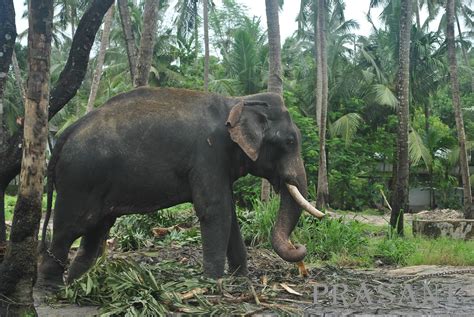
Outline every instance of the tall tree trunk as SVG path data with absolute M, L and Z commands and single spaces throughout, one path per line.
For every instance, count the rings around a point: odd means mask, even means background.
M 461 106 L 459 86 L 457 66 L 455 40 L 454 28 L 455 8 L 454 0 L 447 0 L 446 14 L 447 16 L 447 40 L 448 52 L 449 70 L 452 94 L 452 101 L 454 109 L 459 146 L 460 146 L 460 166 L 463 186 L 464 198 L 464 216 L 468 219 L 474 219 L 474 211 L 472 208 L 472 196 L 471 191 L 468 158 L 466 146 L 466 141 L 462 111 Z
M 73 98 L 80 86 L 86 73 L 89 59 L 89 54 L 95 39 L 95 36 L 102 22 L 102 18 L 114 0 L 93 0 L 79 22 L 77 29 L 72 42 L 67 62 L 52 90 L 51 91 L 49 103 L 49 120 L 58 112 Z M 22 151 L 23 129 L 21 127 L 14 134 L 6 138 L 3 148 L 0 152 L 0 192 L 5 192 L 7 186 L 10 182 L 20 171 L 22 155 Z M 11 15 L 13 22 L 14 18 L 13 3 L 10 11 L 10 6 L 5 5 L 6 10 L 0 10 L 0 15 L 5 14 L 5 19 L 1 16 L 4 23 L 0 23 L 0 41 L 6 37 L 2 36 L 1 30 L 8 22 L 7 18 Z M 1 137 L 6 135 L 6 129 L 0 135 Z M 11 2 L 11 0 L 0 0 L 1 1 Z M 3 215 L 5 210 L 0 210 Z M 14 40 L 13 36 L 9 40 L 13 38 L 12 49 Z M 0 47 L 6 47 L 1 44 Z M 16 31 L 12 34 L 16 35 Z
M 152 62 L 154 45 L 155 43 L 159 1 L 157 0 L 146 0 L 144 10 L 143 29 L 140 44 L 139 54 L 136 73 L 135 84 L 136 87 L 144 86 L 148 85 L 149 74 Z
M 455 15 L 456 22 L 460 40 L 461 40 L 461 48 L 464 61 L 465 64 L 468 70 L 470 71 L 471 75 L 471 92 L 474 92 L 474 71 L 470 64 L 469 58 L 466 49 L 463 44 L 464 40 L 459 20 L 458 15 Z
M 280 39 L 279 10 L 278 0 L 265 0 L 266 6 L 266 12 L 268 32 L 269 56 L 269 68 L 268 87 L 268 91 L 276 93 L 282 95 L 283 91 L 283 84 L 281 76 L 281 43 Z
M 409 86 L 410 44 L 412 20 L 412 13 L 413 5 L 411 0 L 402 0 L 401 4 L 399 38 L 400 38 L 399 49 L 399 66 L 397 82 L 398 116 L 397 151 L 397 163 L 394 194 L 393 192 L 392 210 L 390 222 L 392 228 L 397 230 L 398 234 L 403 235 L 404 214 L 408 209 L 409 179 L 409 163 L 408 140 L 409 110 Z
M 76 26 L 77 12 L 76 5 L 74 2 L 71 6 L 70 11 L 71 30 L 71 37 L 72 39 L 76 31 Z
M 16 55 L 15 51 L 13 51 L 12 59 L 12 63 L 15 76 L 16 83 L 20 91 L 23 104 L 26 104 L 26 94 L 21 75 L 21 71 L 19 65 Z
M 320 85 L 321 99 L 320 103 L 318 132 L 320 145 L 319 146 L 319 162 L 318 179 L 316 203 L 317 208 L 325 208 L 329 201 L 329 194 L 327 170 L 326 141 L 327 118 L 328 100 L 328 84 L 326 35 L 326 4 L 324 0 L 318 0 L 317 17 L 318 36 L 320 53 L 319 54 L 319 65 L 316 66 L 320 69 L 321 80 Z
M 419 0 L 415 0 L 414 3 L 415 8 L 416 22 L 417 29 L 420 31 L 421 29 L 421 22 L 419 8 Z
M 205 47 L 204 66 L 204 87 L 205 91 L 208 91 L 209 79 L 209 60 L 210 56 L 209 47 L 209 22 L 208 15 L 209 11 L 208 6 L 208 0 L 203 0 L 203 12 L 204 34 L 204 43 Z
M 27 98 L 25 109 L 24 141 L 22 165 L 18 198 L 15 209 L 10 239 L 5 258 L 0 267 L 0 294 L 20 304 L 15 304 L 8 308 L 10 312 L 13 308 L 19 316 L 35 313 L 33 303 L 32 290 L 36 275 L 37 251 L 37 238 L 41 216 L 41 201 L 43 190 L 43 183 L 45 168 L 47 134 L 48 130 L 49 74 L 52 31 L 53 1 L 35 0 L 29 0 L 28 62 L 29 68 Z
M 281 43 L 280 39 L 279 10 L 278 0 L 265 0 L 268 35 L 269 53 L 269 58 L 268 91 L 276 93 L 282 96 L 283 92 L 283 87 L 281 75 Z M 262 179 L 261 190 L 261 201 L 269 201 L 271 192 L 271 185 L 266 179 Z
M 109 9 L 104 19 L 104 24 L 99 51 L 97 58 L 97 62 L 96 67 L 93 78 L 90 92 L 86 109 L 86 113 L 87 113 L 93 110 L 96 97 L 102 73 L 103 64 L 104 64 L 105 55 L 109 42 L 110 32 L 113 18 L 114 6 L 112 5 Z
M 197 65 L 199 53 L 199 27 L 198 20 L 199 22 L 198 7 L 198 0 L 193 0 L 193 7 L 194 27 L 194 32 L 195 52 L 195 59 Z
M 118 0 L 118 7 L 124 36 L 129 64 L 132 85 L 134 83 L 134 79 L 136 75 L 136 57 L 137 55 L 135 43 L 135 38 L 131 26 L 131 18 L 127 0 Z
M 4 117 L 4 107 L 3 103 L 5 83 L 7 79 L 7 75 L 12 58 L 17 32 L 16 34 L 15 15 L 13 0 L 0 0 L 0 21 L 2 21 L 0 24 L 0 100 L 0 153 L 6 153 L 8 145 L 7 140 L 7 129 Z M 8 183 L 0 187 L 0 249 L 5 247 L 6 237 L 4 194 L 5 188 L 8 184 Z

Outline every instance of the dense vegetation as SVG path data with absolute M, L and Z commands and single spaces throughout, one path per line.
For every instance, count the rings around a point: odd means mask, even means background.
M 329 77 L 329 135 L 327 143 L 330 204 L 332 208 L 357 210 L 381 203 L 380 189 L 390 196 L 389 183 L 392 173 L 380 173 L 379 164 L 393 164 L 397 124 L 394 85 L 397 68 L 397 2 L 392 2 L 382 12 L 387 24 L 373 30 L 369 36 L 356 36 L 353 32 L 358 22 L 344 19 L 343 5 L 329 7 L 329 26 L 327 30 Z M 431 188 L 436 196 L 435 205 L 439 207 L 460 207 L 453 193 L 460 183 L 455 170 L 459 154 L 450 97 L 443 19 L 438 27 L 430 16 L 421 28 L 413 24 L 411 53 L 412 65 L 410 71 L 411 85 L 410 159 L 411 185 Z M 260 19 L 252 16 L 238 1 L 227 0 L 218 6 L 212 6 L 210 14 L 211 47 L 209 90 L 228 95 L 250 94 L 266 90 L 266 79 L 268 66 L 266 33 Z M 284 42 L 282 52 L 285 101 L 304 137 L 303 152 L 310 185 L 310 197 L 314 199 L 318 168 L 318 134 L 315 128 L 314 89 L 315 63 L 310 20 L 300 30 Z M 169 22 L 169 1 L 161 1 L 158 31 L 150 77 L 150 85 L 203 89 L 203 57 L 201 53 L 202 44 L 189 26 L 181 26 L 176 32 L 176 23 L 184 17 L 178 16 L 177 21 Z M 106 52 L 104 67 L 95 104 L 97 107 L 112 96 L 132 88 L 128 73 L 128 64 L 117 11 L 112 24 L 109 47 Z M 93 58 L 86 78 L 76 97 L 53 119 L 52 126 L 60 132 L 85 113 L 94 66 Z M 474 100 L 472 89 L 472 71 L 470 66 L 460 61 L 461 98 L 464 111 L 467 140 L 474 138 L 474 125 L 470 108 Z M 6 89 L 5 117 L 11 134 L 18 128 L 16 121 L 23 113 L 22 103 L 18 99 L 20 92 L 11 71 Z M 56 79 L 65 59 L 71 41 L 67 31 L 55 33 L 52 61 L 52 81 Z M 258 197 L 260 185 L 257 179 L 244 179 L 237 186 L 238 200 L 247 205 Z M 466 62 L 472 63 L 470 32 L 471 12 L 463 9 L 465 15 L 464 38 L 457 41 L 467 58 Z M 134 32 L 138 35 L 142 27 L 141 6 L 130 3 Z M 21 71 L 26 72 L 26 48 L 17 43 L 16 53 Z M 62 10 L 55 18 L 55 29 L 62 29 L 71 22 Z M 184 11 L 179 14 L 195 14 L 182 0 L 177 8 Z M 84 10 L 86 3 L 79 2 L 76 10 Z M 464 61 L 460 50 L 459 60 Z M 194 21 L 200 25 L 200 17 Z
M 463 144 L 459 142 L 459 118 L 453 110 L 452 70 L 448 62 L 449 43 L 446 25 L 453 17 L 446 16 L 444 4 L 436 1 L 370 1 L 370 7 L 382 7 L 380 27 L 367 16 L 372 28 L 370 35 L 355 35 L 359 22 L 346 19 L 344 1 L 302 0 L 298 17 L 299 29 L 282 44 L 281 59 L 284 100 L 302 134 L 302 152 L 308 177 L 310 200 L 316 200 L 321 194 L 321 171 L 327 169 L 327 196 L 323 205 L 339 211 L 374 212 L 378 214 L 390 208 L 384 198 L 393 202 L 400 160 L 400 139 L 401 103 L 398 89 L 402 57 L 399 48 L 406 36 L 400 26 L 407 5 L 413 5 L 413 23 L 409 23 L 409 70 L 408 127 L 409 185 L 431 192 L 433 197 L 430 208 L 462 208 L 462 174 Z M 108 10 L 103 28 L 96 37 L 84 80 L 77 93 L 50 122 L 50 147 L 66 128 L 93 108 L 98 107 L 111 97 L 138 86 L 131 63 L 138 60 L 144 45 L 151 45 L 151 67 L 140 85 L 195 89 L 233 96 L 253 94 L 269 89 L 270 48 L 267 27 L 237 0 L 208 1 L 170 0 L 131 1 L 119 0 L 117 8 Z M 198 277 L 201 271 L 200 263 L 193 265 L 163 261 L 155 265 L 114 258 L 110 261 L 100 261 L 90 272 L 67 288 L 63 294 L 69 301 L 100 304 L 108 314 L 163 314 L 169 311 L 181 311 L 187 313 L 213 312 L 222 314 L 245 313 L 239 306 L 220 306 L 193 293 L 198 303 L 191 307 L 183 301 L 183 294 L 199 289 L 211 294 L 224 293 L 213 282 Z M 307 245 L 309 265 L 359 266 L 435 264 L 450 265 L 474 265 L 473 243 L 447 239 L 429 240 L 412 236 L 409 229 L 405 238 L 393 236 L 386 226 L 376 226 L 344 218 L 326 219 L 320 223 L 303 216 L 291 239 Z M 196 246 L 200 241 L 200 234 L 190 204 L 148 215 L 134 215 L 120 218 L 111 232 L 119 251 L 134 251 L 154 246 Z M 469 0 L 455 1 L 456 36 L 454 56 L 459 62 L 459 92 L 469 154 L 474 140 L 474 80 L 472 38 L 474 14 Z M 265 203 L 260 201 L 261 180 L 248 175 L 234 185 L 242 233 L 248 246 L 266 250 L 279 201 L 275 196 Z M 15 44 L 12 71 L 7 73 L 0 119 L 2 147 L 22 129 L 26 103 L 24 86 L 30 62 L 25 44 L 26 31 Z M 65 67 L 78 23 L 92 1 L 54 1 L 53 39 L 50 74 L 52 83 L 57 83 Z M 321 128 L 319 89 L 327 84 L 327 137 L 320 140 Z M 17 198 L 5 196 L 5 217 L 10 221 Z M 157 23 L 147 23 L 150 11 L 147 6 L 158 6 Z M 151 235 L 155 227 L 168 228 L 167 235 L 158 237 Z M 124 13 L 130 14 L 130 33 L 125 36 Z M 210 31 L 209 43 L 202 43 L 202 26 Z M 322 70 L 321 60 L 326 70 L 326 83 L 318 84 Z M 200 12 L 209 5 L 209 20 Z M 151 33 L 153 41 L 141 41 Z M 132 54 L 129 47 L 141 50 Z M 321 42 L 326 43 L 322 57 Z M 324 166 L 319 158 L 325 155 Z M 322 20 L 325 27 L 316 26 Z

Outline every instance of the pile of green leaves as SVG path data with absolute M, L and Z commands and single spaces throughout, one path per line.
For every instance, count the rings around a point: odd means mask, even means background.
M 166 261 L 151 265 L 137 262 L 127 259 L 118 259 L 108 260 L 101 258 L 95 266 L 81 278 L 65 288 L 64 297 L 69 301 L 82 305 L 99 305 L 101 309 L 101 316 L 114 316 L 118 315 L 133 316 L 160 316 L 173 311 L 181 311 L 189 313 L 202 313 L 209 310 L 212 305 L 198 294 L 192 296 L 199 301 L 200 305 L 195 306 L 184 303 L 181 294 L 198 289 L 205 289 L 214 292 L 215 282 L 201 277 L 202 273 L 193 267 L 181 265 L 171 261 Z
M 168 228 L 178 224 L 184 224 L 187 226 L 193 226 L 196 222 L 193 209 L 191 204 L 184 204 L 170 208 L 147 214 L 135 214 L 120 217 L 114 226 L 111 231 L 111 237 L 115 238 L 118 248 L 124 251 L 133 250 L 149 247 L 157 243 L 167 243 L 171 241 L 176 241 L 182 243 L 195 243 L 200 241 L 199 229 L 195 227 L 185 230 L 174 230 L 163 238 L 155 238 L 153 234 L 152 229 L 156 227 L 164 228 Z

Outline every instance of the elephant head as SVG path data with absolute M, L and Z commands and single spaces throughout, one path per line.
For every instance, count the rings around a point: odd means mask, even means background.
M 301 208 L 320 219 L 325 215 L 311 205 L 305 198 L 307 191 L 307 180 L 301 153 L 301 136 L 299 130 L 292 121 L 289 113 L 281 97 L 276 94 L 266 93 L 246 97 L 233 106 L 227 120 L 227 126 L 232 140 L 239 145 L 242 150 L 250 160 L 249 172 L 254 175 L 267 178 L 281 197 L 280 207 L 275 225 L 272 232 L 272 246 L 279 256 L 286 261 L 293 262 L 301 261 L 306 256 L 306 248 L 301 245 L 292 245 L 289 241 L 289 236 L 296 225 L 301 214 Z

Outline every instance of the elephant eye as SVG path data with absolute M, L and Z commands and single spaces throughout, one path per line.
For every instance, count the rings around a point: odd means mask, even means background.
M 292 136 L 291 136 L 287 138 L 286 142 L 288 145 L 292 145 L 295 144 L 296 141 L 294 137 Z

